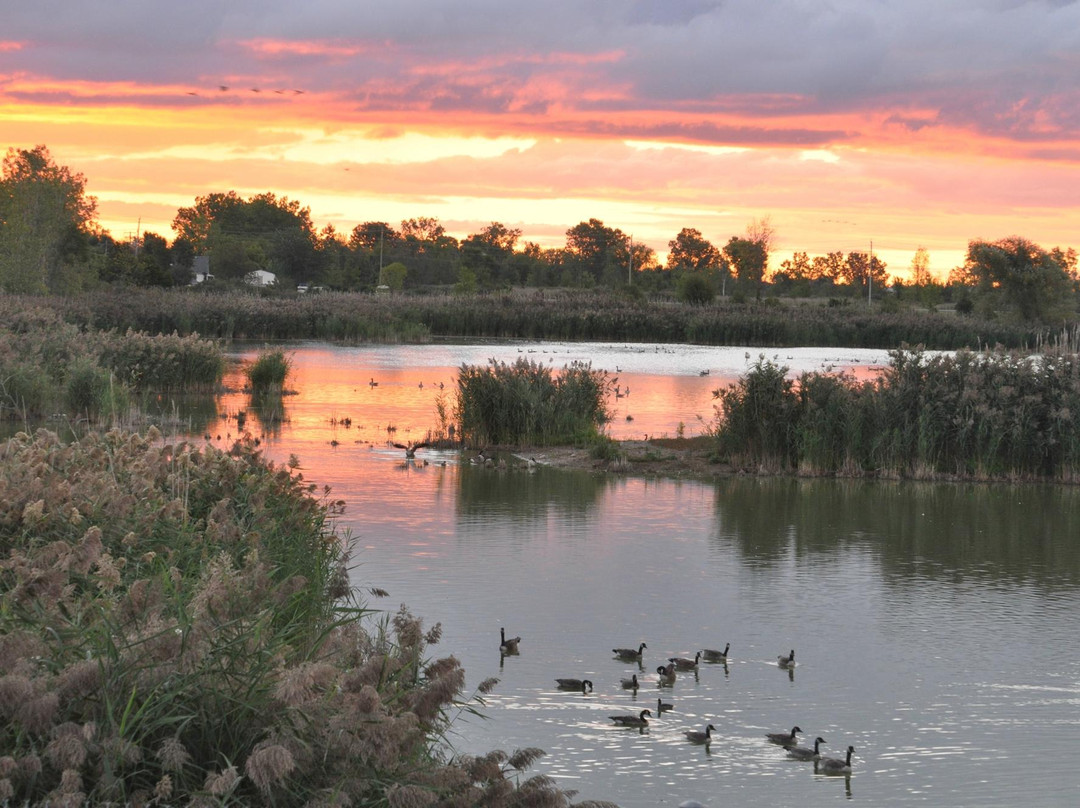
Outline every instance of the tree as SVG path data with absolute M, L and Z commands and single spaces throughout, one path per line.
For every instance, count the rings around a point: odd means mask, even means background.
M 761 244 L 746 238 L 731 237 L 725 246 L 723 252 L 733 269 L 739 284 L 745 290 L 751 288 L 755 290 L 755 296 L 759 299 L 767 261 L 767 256 Z
M 995 242 L 973 241 L 969 243 L 964 269 L 966 275 L 977 283 L 979 302 L 982 306 L 992 309 L 997 301 L 1011 309 L 1022 319 L 1050 322 L 1069 314 L 1075 308 L 1075 294 L 1073 290 L 1067 255 L 1059 250 L 1048 252 L 1022 237 L 1012 236 Z
M 209 253 L 214 274 L 222 278 L 240 278 L 257 269 L 264 269 L 289 278 L 298 283 L 309 283 L 319 271 L 318 238 L 307 207 L 302 207 L 299 202 L 267 192 L 243 200 L 233 191 L 198 197 L 193 207 L 180 209 L 172 222 L 179 238 L 191 243 L 199 254 Z
M 720 250 L 702 236 L 701 232 L 694 228 L 683 228 L 675 238 L 668 242 L 669 250 L 667 265 L 669 269 L 692 269 L 697 270 L 719 268 L 723 260 Z
M 919 245 L 912 259 L 911 266 L 911 275 L 913 285 L 920 287 L 925 286 L 932 280 L 929 271 L 930 259 L 929 252 L 923 247 Z
M 704 272 L 685 272 L 677 283 L 677 294 L 679 299 L 685 302 L 696 305 L 703 305 L 711 302 L 715 297 L 716 291 L 710 279 Z
M 46 146 L 40 145 L 31 150 L 10 148 L 5 156 L 0 177 L 0 290 L 35 293 L 76 291 L 86 283 L 89 275 L 88 250 L 96 213 L 96 198 L 85 194 L 85 178 L 54 162 Z
M 618 229 L 605 226 L 602 221 L 594 218 L 567 229 L 566 256 L 577 271 L 577 282 L 592 285 L 608 278 L 614 285 L 615 279 L 625 277 L 630 258 L 628 236 Z
M 760 300 L 762 287 L 767 269 L 769 252 L 775 236 L 775 231 L 768 217 L 752 220 L 748 226 L 745 238 L 731 237 L 723 252 L 733 268 L 740 285 L 745 288 L 750 287 L 754 288 L 756 298 Z

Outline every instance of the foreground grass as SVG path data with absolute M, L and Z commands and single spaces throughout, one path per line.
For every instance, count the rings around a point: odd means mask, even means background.
M 164 442 L 154 429 L 147 437 L 115 431 L 64 444 L 49 432 L 17 436 L 0 447 L 0 803 L 56 805 L 515 805 L 566 806 L 570 798 L 541 776 L 515 781 L 540 751 L 453 758 L 440 753 L 451 710 L 460 708 L 464 673 L 456 658 L 428 659 L 428 650 L 440 635 L 404 610 L 382 620 L 359 604 L 348 584 L 345 547 L 328 522 L 338 504 L 316 500 L 300 477 L 239 446 L 231 453 Z

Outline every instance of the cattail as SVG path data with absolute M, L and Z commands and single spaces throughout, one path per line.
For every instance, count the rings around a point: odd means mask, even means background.
M 245 772 L 256 786 L 264 795 L 268 795 L 272 786 L 281 783 L 296 767 L 292 754 L 287 748 L 279 744 L 273 744 L 256 749 L 249 757 L 245 765 Z

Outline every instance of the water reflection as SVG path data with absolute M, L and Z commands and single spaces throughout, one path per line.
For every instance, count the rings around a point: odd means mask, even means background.
M 944 578 L 956 583 L 967 577 L 999 577 L 1016 581 L 1031 580 L 1045 586 L 1075 585 L 1080 578 L 1080 543 L 1060 541 L 1063 535 L 1080 535 L 1080 491 L 1072 487 L 1030 486 L 735 477 L 717 483 L 714 540 L 718 547 L 734 546 L 747 564 L 768 566 L 786 562 L 790 558 L 829 558 L 858 548 L 873 551 L 886 573 L 895 578 Z
M 459 471 L 459 486 L 457 492 L 457 517 L 463 521 L 489 518 L 504 519 L 523 524 L 533 523 L 549 519 L 553 512 L 564 518 L 581 518 L 594 511 L 599 498 L 611 483 L 606 476 L 580 473 L 566 473 L 550 469 L 520 466 L 510 469 L 494 469 L 463 464 Z

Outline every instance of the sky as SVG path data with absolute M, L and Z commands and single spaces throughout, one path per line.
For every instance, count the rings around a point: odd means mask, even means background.
M 566 229 L 594 217 L 655 248 L 661 260 L 681 228 L 694 227 L 718 247 L 764 218 L 774 230 L 772 269 L 794 252 L 870 251 L 887 262 L 890 274 L 904 275 L 918 246 L 929 251 L 931 272 L 941 276 L 962 262 L 968 242 L 1022 235 L 1046 248 L 1080 246 L 1080 1 L 1058 0 L 548 0 L 542 4 L 501 0 L 307 0 L 183 0 L 0 0 L 0 148 L 46 145 L 57 162 L 85 175 L 103 226 L 119 239 L 150 230 L 169 237 L 176 210 L 211 192 L 234 190 L 244 196 L 270 191 L 309 206 L 314 223 L 346 233 L 362 222 L 434 217 L 460 239 L 497 220 L 545 247 L 564 246 Z

